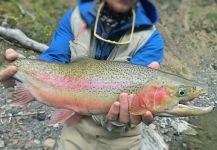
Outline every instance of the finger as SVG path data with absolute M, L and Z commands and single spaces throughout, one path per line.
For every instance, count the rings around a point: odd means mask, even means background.
M 10 66 L 8 67 L 4 70 L 5 71 L 0 72 L 0 80 L 5 80 L 11 77 L 16 73 L 17 69 L 18 68 L 14 66 Z
M 19 53 L 18 54 L 18 58 L 26 58 L 23 54 Z
M 119 121 L 123 123 L 128 123 L 130 122 L 129 111 L 128 95 L 127 93 L 122 93 L 122 95 L 121 93 L 119 97 L 120 103 L 120 110 L 119 117 Z
M 117 121 L 119 116 L 120 104 L 119 102 L 114 102 L 111 107 L 107 115 L 107 119 L 111 121 Z
M 141 116 L 139 115 L 131 115 L 130 113 L 130 120 L 131 124 L 138 125 L 141 121 Z M 136 95 L 133 94 L 129 95 L 128 99 L 129 101 L 129 110 L 132 103 L 135 96 Z
M 14 60 L 18 58 L 24 58 L 26 57 L 12 49 L 7 49 L 5 53 L 6 58 L 9 60 Z
M 142 120 L 146 125 L 150 125 L 153 121 L 153 116 L 151 112 L 149 111 L 148 111 L 142 116 Z
M 15 50 L 11 49 L 7 49 L 5 53 L 6 58 L 9 60 L 14 60 L 18 58 L 18 54 Z
M 160 70 L 160 64 L 159 63 L 154 61 L 155 62 L 152 62 L 147 66 L 154 69 Z

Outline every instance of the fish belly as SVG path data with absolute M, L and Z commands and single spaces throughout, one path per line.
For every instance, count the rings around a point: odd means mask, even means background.
M 87 91 L 89 90 L 81 91 L 76 91 L 59 89 L 55 87 L 50 86 L 31 77 L 26 79 L 24 83 L 32 95 L 39 101 L 46 104 L 54 107 L 59 108 L 69 109 L 81 114 L 90 115 L 95 114 L 99 114 L 107 112 L 112 104 L 112 103 L 118 99 L 118 94 L 111 94 L 107 93 L 104 91 L 106 93 L 102 93 L 98 91 Z

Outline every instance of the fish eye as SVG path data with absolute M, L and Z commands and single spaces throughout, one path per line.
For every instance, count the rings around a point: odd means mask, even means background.
M 185 92 L 183 91 L 179 91 L 180 96 L 181 95 L 185 95 Z
M 181 88 L 180 90 L 179 88 L 178 95 L 181 96 L 185 96 L 186 94 L 186 93 L 185 89 Z

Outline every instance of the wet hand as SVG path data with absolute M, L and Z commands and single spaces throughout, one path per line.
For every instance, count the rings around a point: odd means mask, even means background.
M 7 79 L 9 79 L 16 73 L 17 69 L 15 66 L 10 66 L 8 67 L 2 71 L 0 73 L 0 81 L 4 81 L 3 85 L 4 84 L 7 87 L 11 82 L 12 81 Z M 23 58 L 25 57 L 21 54 L 12 49 L 7 49 L 5 53 L 5 55 L 6 59 L 12 61 L 17 59 L 18 58 Z
M 153 117 L 152 113 L 148 111 L 144 114 L 140 116 L 131 115 L 129 112 L 130 107 L 132 102 L 135 95 L 131 94 L 131 95 L 126 94 L 128 93 L 121 93 L 119 97 L 119 101 L 114 102 L 109 111 L 107 115 L 107 119 L 111 121 L 118 121 L 122 123 L 128 124 L 132 124 L 137 125 L 142 122 L 143 122 L 148 125 L 152 123 L 153 119 Z

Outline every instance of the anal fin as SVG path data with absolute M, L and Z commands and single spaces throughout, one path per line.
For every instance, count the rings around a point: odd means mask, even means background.
M 50 126 L 60 123 L 60 124 L 65 122 L 70 118 L 72 118 L 77 115 L 76 114 L 74 111 L 65 109 L 57 109 L 51 116 L 51 118 L 49 124 Z

